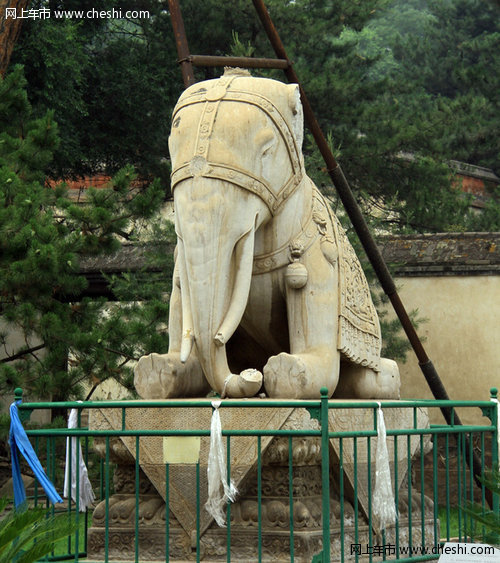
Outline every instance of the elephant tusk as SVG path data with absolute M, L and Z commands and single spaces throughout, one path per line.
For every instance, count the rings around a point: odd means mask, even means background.
M 188 329 L 182 336 L 180 354 L 180 361 L 185 364 L 188 359 L 192 349 L 194 338 L 191 331 Z
M 234 288 L 232 293 L 231 300 L 227 313 L 214 338 L 216 346 L 222 346 L 227 343 L 238 326 L 245 310 L 247 304 L 252 275 L 255 226 L 238 241 L 235 250 L 235 256 L 237 267 Z

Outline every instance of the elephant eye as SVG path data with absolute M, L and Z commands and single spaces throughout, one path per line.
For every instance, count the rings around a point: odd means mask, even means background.
M 264 128 L 258 132 L 255 138 L 255 142 L 257 146 L 261 147 L 261 153 L 264 157 L 274 145 L 276 140 L 275 141 L 275 136 L 270 128 Z
M 274 143 L 271 143 L 263 149 L 262 156 L 266 156 L 270 150 L 274 145 Z
M 176 128 L 179 126 L 181 119 L 180 117 L 177 117 L 173 123 L 173 127 Z

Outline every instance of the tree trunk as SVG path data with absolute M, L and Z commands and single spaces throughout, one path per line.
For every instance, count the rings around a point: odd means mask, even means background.
M 22 15 L 22 10 L 27 8 L 28 4 L 28 0 L 0 0 L 0 76 L 4 76 L 8 67 L 14 46 L 19 36 L 23 20 L 24 19 L 16 16 Z M 7 8 L 15 10 L 15 18 L 11 12 L 10 17 L 6 17 Z

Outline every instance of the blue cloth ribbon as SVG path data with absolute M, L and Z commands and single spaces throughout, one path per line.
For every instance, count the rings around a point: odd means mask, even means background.
M 11 450 L 13 486 L 14 494 L 14 503 L 16 508 L 25 503 L 26 499 L 24 484 L 22 479 L 18 454 L 18 449 L 26 460 L 33 471 L 35 476 L 43 488 L 47 496 L 52 504 L 64 502 L 45 473 L 41 464 L 29 440 L 20 420 L 17 404 L 21 402 L 20 400 L 11 404 L 10 409 L 11 422 L 9 436 L 9 442 Z

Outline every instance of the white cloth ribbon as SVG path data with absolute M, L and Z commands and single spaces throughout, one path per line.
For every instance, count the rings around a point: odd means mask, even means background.
M 220 416 L 218 409 L 222 401 L 212 401 L 213 410 L 211 422 L 210 441 L 210 447 L 208 459 L 207 478 L 208 476 L 208 499 L 205 504 L 205 508 L 216 521 L 219 526 L 225 527 L 225 513 L 223 508 L 228 501 L 233 502 L 235 501 L 237 490 L 232 481 L 228 485 L 227 478 L 227 465 L 225 448 L 223 443 Z
M 64 497 L 69 498 L 70 494 L 72 499 L 76 504 L 77 500 L 77 465 L 79 468 L 78 472 L 79 482 L 78 492 L 79 494 L 79 512 L 85 512 L 95 499 L 95 497 L 88 475 L 87 468 L 83 459 L 81 445 L 76 437 L 68 437 L 66 443 L 66 459 L 64 489 Z M 78 409 L 71 409 L 68 421 L 68 428 L 71 429 L 77 428 L 78 413 Z
M 391 476 L 386 438 L 386 429 L 384 417 L 380 403 L 378 403 L 377 418 L 377 431 L 376 466 L 376 472 L 375 485 L 373 497 L 373 509 L 374 515 L 378 517 L 380 530 L 384 529 L 389 525 L 393 525 L 396 520 L 396 510 L 394 497 L 392 489 Z

